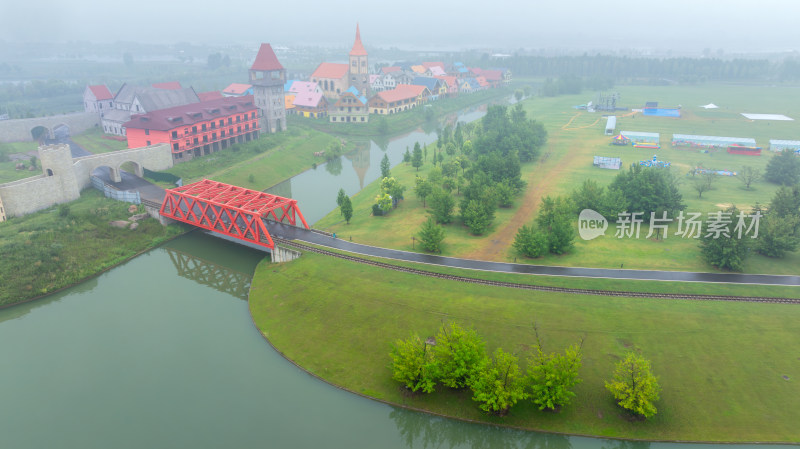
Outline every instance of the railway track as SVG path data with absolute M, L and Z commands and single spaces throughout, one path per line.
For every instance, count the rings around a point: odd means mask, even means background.
M 800 299 L 773 297 L 754 297 L 719 295 L 682 294 L 678 293 L 652 293 L 604 290 L 584 289 L 544 286 L 485 280 L 453 275 L 438 273 L 390 264 L 325 250 L 282 238 L 274 237 L 274 242 L 301 250 L 329 256 L 391 270 L 424 276 L 475 284 L 511 288 L 564 293 L 603 296 L 680 300 L 749 302 L 762 303 L 800 304 Z

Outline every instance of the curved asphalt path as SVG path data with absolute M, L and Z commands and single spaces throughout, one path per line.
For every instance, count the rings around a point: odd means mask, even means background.
M 716 273 L 593 268 L 549 266 L 521 264 L 454 258 L 375 247 L 355 243 L 285 224 L 269 221 L 267 228 L 273 236 L 303 241 L 359 254 L 420 263 L 477 270 L 553 276 L 597 278 L 666 281 L 749 284 L 795 286 L 800 286 L 800 275 L 779 275 Z

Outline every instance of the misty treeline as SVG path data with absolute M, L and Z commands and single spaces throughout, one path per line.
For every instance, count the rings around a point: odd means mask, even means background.
M 728 59 L 706 58 L 661 58 L 625 57 L 606 55 L 583 55 L 581 56 L 515 56 L 495 63 L 511 70 L 515 76 L 558 77 L 571 76 L 585 78 L 589 80 L 613 80 L 619 82 L 632 79 L 659 80 L 664 78 L 680 82 L 726 81 L 747 81 L 768 80 L 791 81 L 800 79 L 800 58 L 790 58 L 775 62 L 764 59 Z M 487 61 L 474 61 L 475 65 Z

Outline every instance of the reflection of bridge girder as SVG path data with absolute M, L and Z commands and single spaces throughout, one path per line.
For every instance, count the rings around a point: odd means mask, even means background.
M 226 293 L 241 299 L 247 300 L 251 283 L 252 276 L 231 269 L 180 251 L 172 248 L 166 247 L 167 252 L 178 272 L 179 276 L 192 280 L 200 284 L 209 286 L 220 292 Z

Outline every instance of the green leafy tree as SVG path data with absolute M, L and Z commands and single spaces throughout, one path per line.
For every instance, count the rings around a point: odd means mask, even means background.
M 515 191 L 508 181 L 504 181 L 497 184 L 496 187 L 496 191 L 497 193 L 499 206 L 505 208 L 511 207 L 513 204 L 513 200 L 515 193 Z
M 461 167 L 459 162 L 455 159 L 451 159 L 446 163 L 442 164 L 441 168 L 443 176 L 450 177 L 455 176 L 458 172 Z
M 606 389 L 610 391 L 619 405 L 637 415 L 647 418 L 654 416 L 657 412 L 654 402 L 659 400 L 660 387 L 656 376 L 652 374 L 650 361 L 633 352 L 630 352 L 616 365 L 612 381 L 605 383 Z
M 375 200 L 377 206 L 383 215 L 387 214 L 391 210 L 393 206 L 392 201 L 392 197 L 387 193 L 382 193 L 377 196 Z
M 462 212 L 462 220 L 469 228 L 472 234 L 477 235 L 481 235 L 488 229 L 491 224 L 492 220 L 487 212 L 487 208 L 479 201 L 475 200 L 471 200 L 466 204 L 466 208 Z
M 473 378 L 470 385 L 473 392 L 473 400 L 480 403 L 480 408 L 487 412 L 502 416 L 508 413 L 509 409 L 519 401 L 527 398 L 524 379 L 520 372 L 517 357 L 498 348 L 494 353 L 492 360 L 484 362 L 483 367 Z
M 574 245 L 574 241 L 577 235 L 577 231 L 573 223 L 574 213 L 574 207 L 568 198 L 559 196 L 554 198 L 547 196 L 543 198 L 536 220 L 537 228 L 547 235 L 548 243 L 548 250 L 554 254 L 563 254 L 571 250 Z
M 381 173 L 381 177 L 383 178 L 387 178 L 391 176 L 390 166 L 390 162 L 388 156 L 388 154 L 384 154 L 380 164 Z
M 575 190 L 571 193 L 570 198 L 575 207 L 574 210 L 576 214 L 585 209 L 591 209 L 603 214 L 603 198 L 605 194 L 604 187 L 600 186 L 595 180 L 586 178 L 579 188 Z
M 423 207 L 426 208 L 426 198 L 431 194 L 433 189 L 431 184 L 423 178 L 416 176 L 416 185 L 414 190 L 417 197 L 418 198 L 423 201 Z
M 449 141 L 445 147 L 445 151 L 448 156 L 453 156 L 456 152 L 456 147 L 455 143 L 451 141 L 450 143 Z
M 513 248 L 526 257 L 536 258 L 548 253 L 549 249 L 547 235 L 539 231 L 534 225 L 528 226 L 523 225 L 518 231 L 512 244 Z
M 455 205 L 455 201 L 449 193 L 441 189 L 435 189 L 431 195 L 432 208 L 430 212 L 437 223 L 446 224 L 452 222 L 454 209 Z
M 421 246 L 427 251 L 432 252 L 441 252 L 441 243 L 445 237 L 445 231 L 442 226 L 436 224 L 432 217 L 429 217 L 427 221 L 422 224 L 419 231 L 419 238 Z
M 408 163 L 411 162 L 412 158 L 412 156 L 408 148 L 408 146 L 403 156 L 403 161 L 404 163 Z
M 422 150 L 418 142 L 415 145 L 413 153 L 411 162 L 413 167 L 418 171 L 423 164 L 423 155 Z
M 347 198 L 346 191 L 342 188 L 338 191 L 337 200 L 337 206 L 341 207 L 343 203 L 345 198 Z
M 466 140 L 463 145 L 462 147 L 462 151 L 464 154 L 469 156 L 473 153 L 474 147 L 473 142 L 472 144 L 471 140 Z
M 392 203 L 395 208 L 400 199 L 404 199 L 404 195 L 405 187 L 401 184 L 393 177 L 389 177 L 387 178 L 383 178 L 380 183 L 381 191 L 388 194 L 392 197 Z
M 438 362 L 438 379 L 444 385 L 451 388 L 467 388 L 471 379 L 477 375 L 485 360 L 485 343 L 474 329 L 465 329 L 456 323 L 452 323 L 448 326 L 444 324 L 436 336 L 435 356 Z
M 781 217 L 794 216 L 800 216 L 800 186 L 789 187 L 783 186 L 777 190 L 770 203 L 769 208 L 769 213 L 773 213 Z
M 704 223 L 700 239 L 701 254 L 709 264 L 723 270 L 742 271 L 752 238 L 743 234 L 740 239 L 735 228 L 739 211 L 735 206 L 731 206 L 717 216 L 712 217 Z
M 352 217 L 353 213 L 353 208 L 351 200 L 349 197 L 345 196 L 345 198 L 340 207 L 340 211 L 343 216 L 348 224 Z
M 790 149 L 785 149 L 780 153 L 772 156 L 767 165 L 765 173 L 765 178 L 771 182 L 788 186 L 794 185 L 800 183 L 800 157 L 797 157 Z
M 745 188 L 749 190 L 751 188 L 751 184 L 760 180 L 761 178 L 761 174 L 760 169 L 748 166 L 744 166 L 741 171 L 737 174 L 736 178 L 740 180 L 745 186 Z
M 521 89 L 517 89 L 514 93 L 514 98 L 515 96 L 516 101 L 521 101 L 521 100 L 523 97 L 524 93 Z
M 390 354 L 392 361 L 392 378 L 400 382 L 409 390 L 413 392 L 421 391 L 425 393 L 430 393 L 434 391 L 436 382 L 435 378 L 437 369 L 433 352 L 427 343 L 421 340 L 418 335 L 412 335 L 408 340 L 397 340 L 393 346 Z
M 577 375 L 582 365 L 582 349 L 583 341 L 578 345 L 572 345 L 566 348 L 564 353 L 544 353 L 537 331 L 537 345 L 534 349 L 528 364 L 528 378 L 532 392 L 530 397 L 540 410 L 546 409 L 556 411 L 568 404 L 575 394 L 572 390 L 575 385 L 581 381 Z
M 460 149 L 463 147 L 464 139 L 463 131 L 461 122 L 458 122 L 455 129 L 454 134 L 454 142 L 457 148 Z
M 637 164 L 631 166 L 628 171 L 619 173 L 610 184 L 609 189 L 618 189 L 624 196 L 624 210 L 635 212 L 643 212 L 643 217 L 649 217 L 651 212 L 655 212 L 657 216 L 661 216 L 661 212 L 666 211 L 670 217 L 686 207 L 678 188 L 678 181 L 667 168 L 643 167 Z
M 778 258 L 782 258 L 789 252 L 796 251 L 800 242 L 800 236 L 797 235 L 797 231 L 800 226 L 800 217 L 792 215 L 782 217 L 777 214 L 769 213 L 760 220 L 758 237 L 754 241 L 754 247 L 757 252 L 768 257 Z

